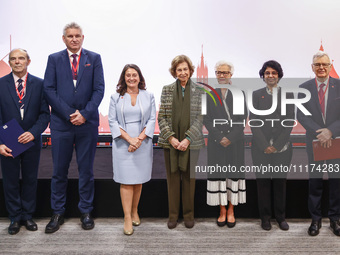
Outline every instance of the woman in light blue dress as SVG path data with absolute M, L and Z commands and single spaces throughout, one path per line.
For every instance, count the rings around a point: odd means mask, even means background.
M 154 132 L 156 112 L 155 103 L 153 94 L 146 91 L 145 80 L 138 66 L 133 64 L 128 64 L 123 69 L 117 87 L 117 92 L 111 96 L 109 112 L 109 121 L 112 137 L 113 173 L 113 177 L 115 181 L 121 184 L 120 188 L 120 192 L 124 215 L 124 234 L 129 235 L 133 234 L 133 226 L 140 226 L 140 219 L 138 213 L 138 205 L 140 198 L 142 188 L 142 184 L 150 180 L 151 176 L 153 155 L 153 146 L 152 141 Z

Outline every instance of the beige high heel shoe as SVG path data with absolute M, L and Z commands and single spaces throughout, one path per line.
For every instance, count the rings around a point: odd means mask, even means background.
M 126 229 L 123 230 L 124 234 L 129 236 L 133 234 L 134 233 L 134 229 L 133 228 L 130 230 L 124 230 Z
M 135 226 L 139 226 L 141 223 L 141 221 L 139 220 L 137 221 L 132 221 L 132 225 Z

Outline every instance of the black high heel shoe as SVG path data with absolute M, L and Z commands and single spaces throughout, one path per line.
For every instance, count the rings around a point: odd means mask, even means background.
M 226 224 L 228 228 L 232 228 L 235 227 L 236 223 L 236 218 L 234 222 L 228 222 L 227 218 L 226 220 Z
M 226 225 L 227 221 L 227 218 L 225 221 L 219 222 L 217 217 L 216 222 L 219 227 L 222 227 Z

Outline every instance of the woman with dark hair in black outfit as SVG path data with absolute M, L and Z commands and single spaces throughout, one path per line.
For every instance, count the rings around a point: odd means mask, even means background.
M 251 151 L 252 153 L 253 165 L 258 166 L 268 166 L 273 167 L 282 165 L 286 166 L 290 164 L 292 156 L 292 146 L 290 142 L 290 135 L 295 118 L 294 105 L 286 105 L 286 115 L 282 115 L 281 106 L 281 90 L 278 84 L 283 75 L 283 71 L 280 64 L 277 61 L 271 60 L 264 63 L 263 66 L 259 72 L 260 76 L 266 84 L 266 87 L 253 92 L 253 105 L 256 110 L 267 110 L 271 108 L 273 101 L 273 97 L 277 95 L 277 106 L 274 112 L 267 115 L 258 115 L 250 113 L 250 121 L 252 125 L 251 129 L 253 134 Z M 281 172 L 267 172 L 266 174 L 256 173 L 257 183 L 259 212 L 261 220 L 261 227 L 267 231 L 271 229 L 270 219 L 272 214 L 271 210 L 272 192 L 273 189 L 274 212 L 276 220 L 281 230 L 288 230 L 289 226 L 285 219 L 286 193 L 286 181 L 287 173 Z M 287 93 L 286 98 L 294 98 L 293 93 Z M 273 119 L 276 121 L 265 121 L 269 119 Z M 282 120 L 286 120 L 283 125 Z

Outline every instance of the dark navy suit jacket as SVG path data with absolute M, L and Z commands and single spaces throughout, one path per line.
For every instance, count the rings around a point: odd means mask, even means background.
M 44 81 L 44 90 L 47 101 L 52 108 L 51 121 L 50 128 L 55 130 L 64 131 L 71 129 L 73 126 L 70 121 L 70 115 L 78 109 L 86 121 L 84 125 L 99 125 L 98 107 L 104 95 L 104 81 L 102 64 L 100 55 L 96 53 L 83 49 L 82 48 L 79 64 L 78 75 L 76 87 L 74 87 L 70 62 L 67 50 L 65 50 L 49 55 Z
M 12 72 L 0 79 L 0 126 L 15 118 L 24 131 L 29 131 L 34 136 L 35 140 L 34 139 L 35 146 L 31 149 L 40 149 L 41 145 L 41 134 L 46 128 L 50 119 L 50 112 L 47 104 L 43 96 L 43 80 L 28 73 L 27 80 L 26 93 L 23 99 L 24 107 L 24 117 L 22 121 L 18 102 L 19 100 L 16 91 Z
M 329 79 L 328 96 L 326 110 L 326 120 L 324 124 L 323 120 L 318 95 L 318 91 L 315 79 L 310 80 L 300 85 L 300 88 L 304 88 L 310 91 L 311 95 L 311 99 L 307 103 L 303 104 L 306 109 L 312 114 L 311 116 L 305 115 L 298 109 L 297 112 L 297 116 L 298 120 L 306 130 L 306 137 L 307 151 L 310 162 L 313 157 L 312 143 L 313 139 L 318 139 L 315 137 L 319 134 L 315 131 L 322 128 L 328 128 L 332 132 L 333 138 L 340 136 L 340 80 L 330 77 Z M 299 94 L 298 98 L 303 98 L 305 95 Z

